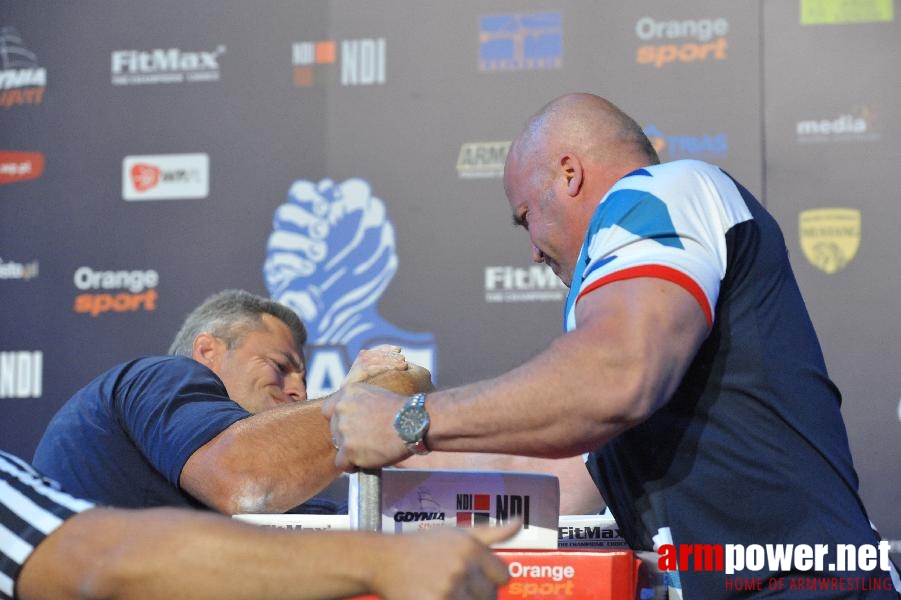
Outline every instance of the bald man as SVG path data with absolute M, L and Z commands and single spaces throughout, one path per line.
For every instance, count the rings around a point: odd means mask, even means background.
M 565 308 L 565 333 L 534 359 L 496 378 L 408 399 L 369 387 L 347 386 L 323 406 L 340 449 L 335 460 L 342 469 L 393 464 L 416 451 L 485 452 L 561 458 L 585 453 L 589 471 L 607 501 L 627 542 L 635 549 L 666 551 L 671 545 L 823 544 L 829 554 L 810 570 L 771 566 L 732 575 L 771 578 L 857 577 L 887 579 L 889 570 L 826 572 L 839 544 L 878 545 L 862 504 L 841 414 L 839 392 L 829 379 L 818 342 L 789 263 L 783 237 L 775 221 L 745 188 L 716 166 L 691 159 L 662 164 L 640 127 L 617 107 L 596 95 L 577 93 L 556 98 L 535 114 L 510 146 L 503 183 L 515 223 L 528 232 L 533 261 L 547 264 L 570 289 Z M 671 587 L 686 598 L 721 598 L 731 594 L 724 571 L 695 569 L 690 561 L 671 577 Z M 818 599 L 845 596 L 847 590 L 809 591 Z M 871 590 L 866 597 L 895 597 L 894 591 Z

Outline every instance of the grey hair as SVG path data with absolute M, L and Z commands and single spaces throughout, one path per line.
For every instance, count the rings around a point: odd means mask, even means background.
M 169 355 L 192 356 L 194 339 L 201 333 L 207 332 L 225 341 L 228 348 L 234 348 L 239 342 L 244 334 L 260 327 L 263 315 L 268 314 L 282 321 L 291 331 L 299 347 L 306 343 L 306 330 L 300 319 L 293 310 L 276 302 L 243 290 L 230 289 L 219 292 L 209 297 L 189 314 L 174 339 L 168 351 Z

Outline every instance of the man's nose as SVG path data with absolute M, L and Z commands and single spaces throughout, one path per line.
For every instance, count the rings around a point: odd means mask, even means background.
M 307 398 L 307 392 L 304 380 L 301 374 L 296 372 L 294 373 L 290 373 L 285 376 L 283 386 L 285 394 L 290 397 L 293 402 L 305 401 Z
M 539 263 L 543 263 L 545 257 L 542 251 L 533 243 L 531 246 L 532 248 L 532 258 L 533 262 Z

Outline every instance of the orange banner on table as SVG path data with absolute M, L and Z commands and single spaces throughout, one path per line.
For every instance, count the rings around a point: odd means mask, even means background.
M 632 600 L 641 598 L 641 590 L 649 585 L 645 570 L 640 559 L 631 550 L 494 550 L 507 563 L 510 576 L 509 582 L 498 590 L 498 600 L 548 599 L 571 600 Z M 375 600 L 376 596 L 360 596 L 355 600 Z
M 496 550 L 497 555 L 507 562 L 511 578 L 508 584 L 499 589 L 498 600 L 545 599 L 575 600 L 580 599 L 605 600 L 626 600 L 639 598 L 643 569 L 640 559 L 630 550 L 606 551 L 565 550 L 555 551 L 530 551 Z

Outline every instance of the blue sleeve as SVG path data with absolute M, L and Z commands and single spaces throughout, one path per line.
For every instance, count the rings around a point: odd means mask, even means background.
M 145 457 L 171 484 L 177 487 L 183 466 L 195 451 L 237 421 L 251 415 L 229 397 L 222 382 L 212 371 L 192 359 L 181 357 L 168 357 L 144 362 L 140 361 L 120 379 L 115 395 L 115 411 L 120 417 L 122 426 Z

